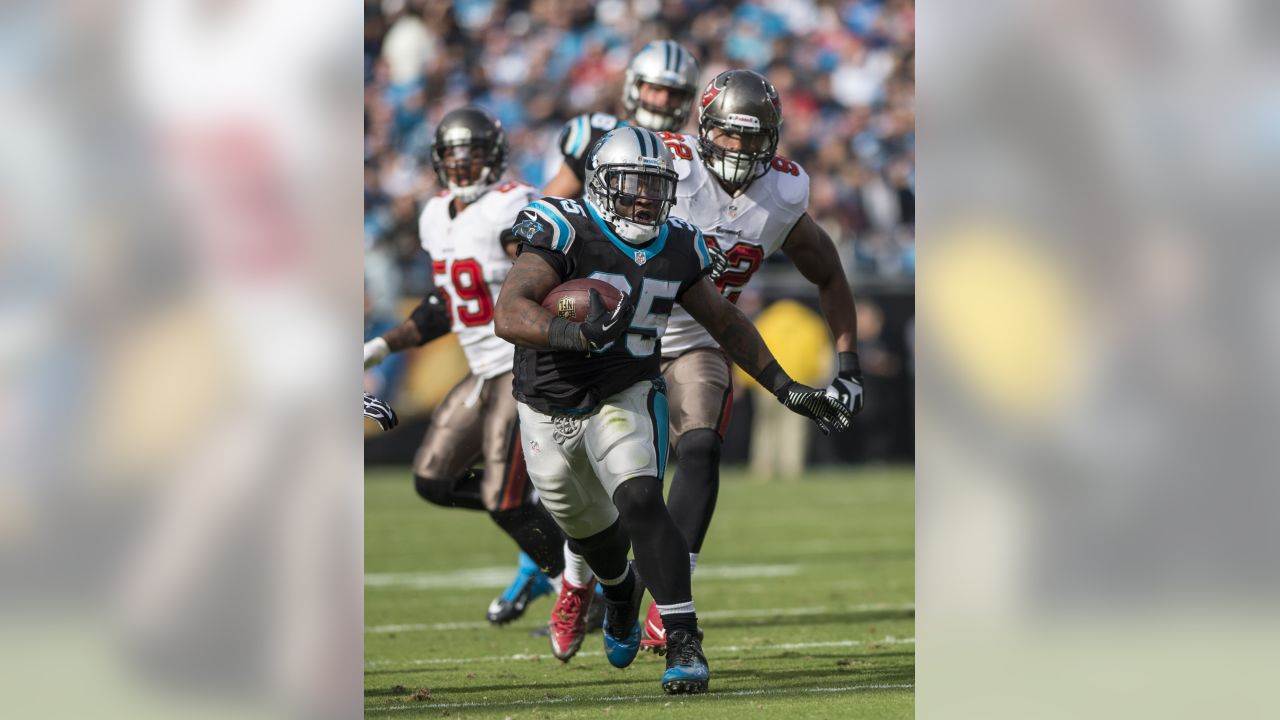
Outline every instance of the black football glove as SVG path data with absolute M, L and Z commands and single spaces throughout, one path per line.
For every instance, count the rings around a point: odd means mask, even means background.
M 711 264 L 711 270 L 708 276 L 714 282 L 718 281 L 719 279 L 728 268 L 728 262 L 727 257 L 713 238 L 706 238 L 706 247 L 710 256 Z
M 843 352 L 838 354 L 839 368 L 838 374 L 826 391 L 827 395 L 837 400 L 855 416 L 863 408 L 863 398 L 862 375 L 857 354 L 852 352 Z
M 825 436 L 833 430 L 844 431 L 850 427 L 853 413 L 836 399 L 829 396 L 825 390 L 813 388 L 793 381 L 775 393 L 779 401 L 790 410 L 813 420 Z
M 825 435 L 830 434 L 831 430 L 842 431 L 846 430 L 851 426 L 852 412 L 836 399 L 829 396 L 825 390 L 813 388 L 796 382 L 790 378 L 775 359 L 756 376 L 756 380 L 771 391 L 784 406 L 796 413 L 811 418 Z
M 390 430 L 398 425 L 398 417 L 389 404 L 367 393 L 364 393 L 364 407 L 363 416 L 375 420 L 384 431 Z
M 580 326 L 580 330 L 588 345 L 588 349 L 597 352 L 616 340 L 627 330 L 634 314 L 635 309 L 627 293 L 623 292 L 616 308 L 611 311 L 606 307 L 600 294 L 594 289 L 589 289 L 589 310 L 587 319 Z

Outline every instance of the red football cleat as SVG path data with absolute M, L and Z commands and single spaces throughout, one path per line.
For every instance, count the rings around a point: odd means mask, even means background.
M 562 661 L 567 662 L 578 652 L 585 637 L 587 612 L 591 604 L 594 583 L 579 588 L 563 581 L 560 593 L 552 610 L 549 625 L 549 637 L 553 655 Z
M 654 653 L 660 656 L 665 655 L 667 642 L 665 629 L 656 603 L 651 602 L 643 626 L 641 645 L 641 650 Z
M 667 651 L 667 641 L 666 632 L 656 603 L 651 602 L 643 626 L 641 641 L 641 650 L 653 653 L 659 656 L 665 655 Z M 699 643 L 704 639 L 704 633 L 702 628 L 698 627 L 696 632 Z

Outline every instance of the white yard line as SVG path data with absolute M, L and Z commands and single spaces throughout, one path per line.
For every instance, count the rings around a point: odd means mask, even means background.
M 713 646 L 703 649 L 707 656 L 748 651 L 796 650 L 832 647 L 850 647 L 864 645 L 891 645 L 914 644 L 915 638 L 898 638 L 890 636 L 876 641 L 852 640 L 844 640 L 798 643 L 748 645 Z M 475 657 L 411 659 L 402 660 L 376 659 L 366 661 L 366 669 L 404 664 L 419 665 L 446 665 L 510 661 L 551 660 L 555 657 L 550 654 L 516 654 L 506 655 Z M 599 651 L 586 651 L 577 653 L 576 657 L 592 657 L 604 655 Z
M 740 697 L 796 693 L 825 694 L 894 689 L 914 689 L 914 683 L 897 684 L 869 684 L 822 688 L 782 688 L 729 691 L 717 692 L 713 690 L 707 694 L 676 697 L 658 694 L 596 697 L 575 697 L 547 698 L 534 700 L 480 701 L 445 703 L 423 703 L 366 708 L 366 713 L 384 711 L 395 711 L 411 709 L 438 709 L 484 707 L 529 706 L 553 705 L 579 702 L 598 703 L 659 701 L 669 703 L 676 700 L 709 698 Z
M 490 588 L 495 589 L 505 588 L 513 579 L 513 567 L 505 566 L 441 572 L 370 573 L 365 575 L 364 582 L 366 589 L 413 589 L 417 590 L 446 589 L 450 590 Z M 700 581 L 738 580 L 743 579 L 785 577 L 797 574 L 801 571 L 801 566 L 793 564 L 775 564 L 771 565 L 712 565 L 699 569 L 696 578 Z
M 699 619 L 731 619 L 761 617 L 816 615 L 826 613 L 864 612 L 878 610 L 894 610 L 899 611 L 914 610 L 914 603 L 871 603 L 844 607 L 822 606 L 794 608 L 777 608 L 707 611 L 698 613 Z M 391 633 L 437 631 L 482 629 L 490 627 L 489 623 L 482 621 L 464 621 L 423 624 L 391 624 L 370 626 L 366 628 L 366 633 Z

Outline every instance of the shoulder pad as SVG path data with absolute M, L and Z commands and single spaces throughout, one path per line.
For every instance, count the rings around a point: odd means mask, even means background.
M 547 197 L 528 204 L 520 211 L 512 227 L 512 232 L 521 243 L 561 253 L 567 253 L 572 246 L 575 236 L 573 225 L 567 221 L 558 204 L 564 199 Z
M 810 188 L 808 175 L 798 163 L 781 156 L 776 156 L 773 161 L 770 173 L 773 177 L 775 195 L 781 207 L 794 212 L 798 215 L 807 211 Z
M 538 192 L 535 188 L 521 182 L 509 182 L 499 184 L 486 194 L 486 198 L 495 208 L 494 212 L 501 214 L 508 218 L 530 203 L 538 199 Z
M 579 115 L 565 123 L 561 130 L 558 143 L 561 153 L 566 157 L 582 158 L 590 148 L 591 128 L 592 115 Z
M 684 157 L 679 150 L 672 152 L 674 166 L 681 184 L 696 173 L 696 165 L 702 162 L 698 152 L 697 137 L 690 135 L 680 135 L 677 142 L 686 149 L 688 157 Z M 692 195 L 693 187 L 688 194 Z
M 591 113 L 589 121 L 591 127 L 606 132 L 610 131 L 622 125 L 627 124 L 612 114 L 600 112 Z

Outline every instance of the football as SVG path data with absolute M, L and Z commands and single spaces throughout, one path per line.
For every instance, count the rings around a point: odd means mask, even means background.
M 582 322 L 586 320 L 590 309 L 588 290 L 596 289 L 607 307 L 613 310 L 621 299 L 621 292 L 609 283 L 595 279 L 575 279 L 564 283 L 552 289 L 542 302 L 542 306 L 557 315 L 573 322 Z

